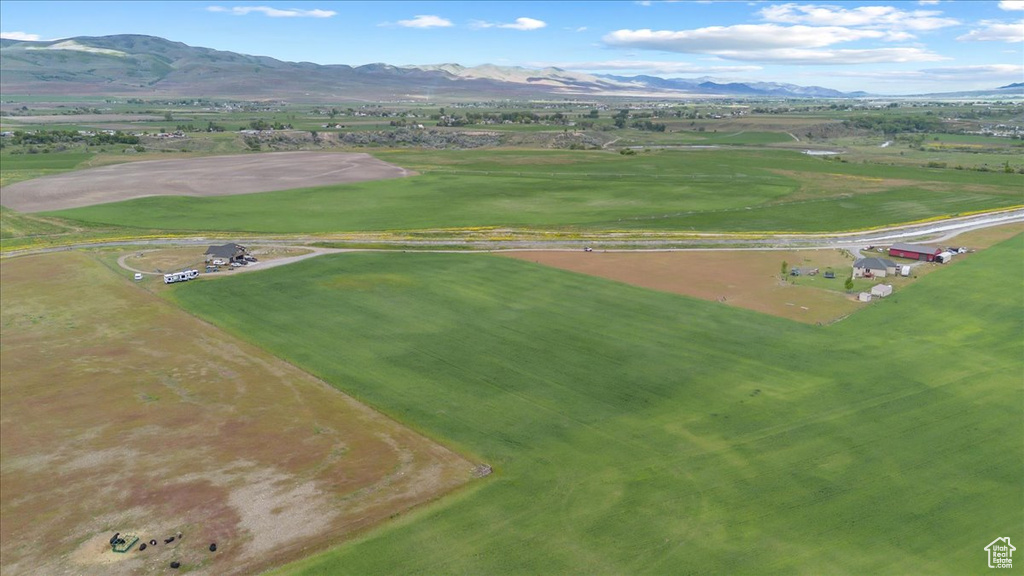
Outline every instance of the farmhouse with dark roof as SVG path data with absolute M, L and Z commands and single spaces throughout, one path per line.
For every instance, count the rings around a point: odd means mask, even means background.
M 853 278 L 859 278 L 868 276 L 883 277 L 896 274 L 897 267 L 896 263 L 892 262 L 891 260 L 873 257 L 862 258 L 854 262 L 853 267 Z
M 208 263 L 216 259 L 224 260 L 226 262 L 241 262 L 245 260 L 245 256 L 248 255 L 248 248 L 234 243 L 228 243 L 228 244 L 216 246 L 210 245 L 205 253 L 206 261 Z

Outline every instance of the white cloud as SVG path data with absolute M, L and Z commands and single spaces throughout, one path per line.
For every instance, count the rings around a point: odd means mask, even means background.
M 706 28 L 679 31 L 619 30 L 606 35 L 602 39 L 607 46 L 681 53 L 705 54 L 727 59 L 750 62 L 805 64 L 847 64 L 934 61 L 947 59 L 922 48 L 908 47 L 857 49 L 822 49 L 840 43 L 861 40 L 876 40 L 887 41 L 905 39 L 911 36 L 901 32 L 850 28 L 835 26 L 782 26 L 774 24 L 761 24 Z
M 1024 0 L 1001 0 L 998 5 L 1000 9 L 1010 11 L 1024 11 Z
M 945 67 L 915 70 L 887 70 L 841 69 L 830 73 L 835 83 L 841 78 L 855 79 L 851 83 L 851 89 L 861 89 L 869 92 L 889 94 L 912 94 L 975 90 L 987 90 L 1019 81 L 1024 71 L 1024 67 L 1015 65 L 979 65 L 975 66 Z
M 894 71 L 836 71 L 835 76 L 866 79 L 876 82 L 897 84 L 906 83 L 957 83 L 948 87 L 944 90 L 963 89 L 964 83 L 970 83 L 971 85 L 991 88 L 999 84 L 1018 82 L 1024 73 L 1024 66 L 1016 65 L 997 64 L 993 65 L 975 65 Z
M 530 63 L 530 67 L 554 67 L 568 70 L 585 71 L 633 71 L 651 74 L 715 74 L 748 72 L 761 70 L 763 68 L 755 65 L 733 66 L 702 66 L 684 62 L 645 60 L 608 60 L 606 61 L 558 62 L 548 63 Z
M 889 28 L 903 30 L 927 31 L 960 24 L 956 19 L 940 17 L 941 12 L 920 10 L 906 11 L 890 6 L 865 6 L 849 9 L 836 6 L 816 5 L 801 5 L 789 3 L 763 8 L 759 13 L 765 21 L 792 24 L 806 24 L 816 26 L 833 26 L 879 28 Z
M 626 30 L 618 30 L 604 36 L 603 41 L 607 44 L 613 46 L 686 53 L 717 54 L 721 52 L 755 52 L 760 50 L 784 48 L 818 48 L 838 43 L 866 39 L 879 39 L 887 37 L 884 32 L 871 30 L 856 30 L 840 27 L 781 26 L 772 24 L 752 25 L 719 26 L 680 31 Z
M 13 40 L 26 41 L 40 41 L 41 37 L 37 34 L 32 34 L 20 31 L 13 31 L 9 32 L 0 32 L 0 38 Z
M 335 16 L 337 12 L 329 10 L 325 10 L 315 9 L 311 10 L 297 9 L 279 9 L 266 6 L 237 6 L 231 7 L 213 6 L 209 6 L 206 11 L 221 13 L 227 13 L 242 16 L 252 13 L 260 13 L 266 16 L 276 18 L 292 18 L 299 17 L 322 18 L 327 18 Z
M 936 5 L 940 3 L 940 0 L 918 0 L 918 4 L 921 5 Z
M 967 34 L 957 37 L 957 40 L 964 41 L 998 41 L 1011 43 L 1016 42 L 1024 42 L 1024 20 L 1012 23 L 1005 23 L 997 21 L 982 21 L 978 24 L 983 27 L 971 31 Z
M 759 53 L 741 52 L 730 53 L 726 51 L 715 53 L 719 57 L 742 61 L 769 63 L 813 65 L 847 65 L 889 63 L 898 63 L 948 60 L 949 58 L 918 48 L 843 49 L 837 50 L 808 50 L 807 49 L 786 49 L 766 50 Z
M 482 29 L 487 28 L 498 28 L 520 30 L 524 31 L 540 29 L 548 25 L 543 21 L 525 17 L 521 17 L 510 23 L 494 23 L 482 21 L 475 21 L 470 25 L 474 28 Z
M 425 28 L 450 27 L 454 25 L 450 20 L 434 15 L 417 15 L 412 19 L 397 21 L 398 26 L 413 28 Z
M 954 67 L 947 67 L 924 69 L 918 72 L 930 75 L 936 78 L 947 79 L 953 79 L 966 76 L 972 77 L 981 76 L 992 76 L 1011 79 L 1016 78 L 1020 78 L 1024 73 L 1024 66 L 1020 65 L 998 64 L 991 65 L 974 65 Z

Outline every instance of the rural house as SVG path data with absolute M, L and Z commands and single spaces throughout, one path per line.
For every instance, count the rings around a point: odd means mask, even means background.
M 913 244 L 899 243 L 895 243 L 889 249 L 889 256 L 907 258 L 931 262 L 935 260 L 936 255 L 942 252 L 941 248 Z
M 205 254 L 207 264 L 216 259 L 223 260 L 228 263 L 233 262 L 240 262 L 245 260 L 245 256 L 248 255 L 248 249 L 240 245 L 232 243 L 218 246 L 209 246 Z
M 896 274 L 897 269 L 897 265 L 890 260 L 881 258 L 871 257 L 856 260 L 853 265 L 853 278 L 872 277 L 883 277 Z

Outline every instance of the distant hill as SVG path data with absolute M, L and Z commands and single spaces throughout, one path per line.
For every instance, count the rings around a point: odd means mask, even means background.
M 283 98 L 294 100 L 329 100 L 435 99 L 439 97 L 462 99 L 499 98 L 616 96 L 651 96 L 672 97 L 695 96 L 801 98 L 854 98 L 868 96 L 865 92 L 846 93 L 817 86 L 807 87 L 781 83 L 721 83 L 709 78 L 686 79 L 633 76 L 593 75 L 554 68 L 534 69 L 488 65 L 468 67 L 453 63 L 417 66 L 397 66 L 380 63 L 355 67 L 344 65 L 320 65 L 307 62 L 286 62 L 271 58 L 191 46 L 157 37 L 140 35 L 94 36 L 39 42 L 4 39 L 0 42 L 0 92 L 5 94 L 110 95 L 145 97 L 187 96 L 194 97 Z M 1003 87 L 1012 93 L 1020 84 Z

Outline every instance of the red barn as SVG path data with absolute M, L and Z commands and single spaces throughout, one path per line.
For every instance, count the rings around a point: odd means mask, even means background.
M 934 261 L 936 256 L 943 251 L 941 248 L 921 245 L 901 243 L 895 243 L 889 249 L 889 255 L 892 257 L 899 257 L 931 262 Z

